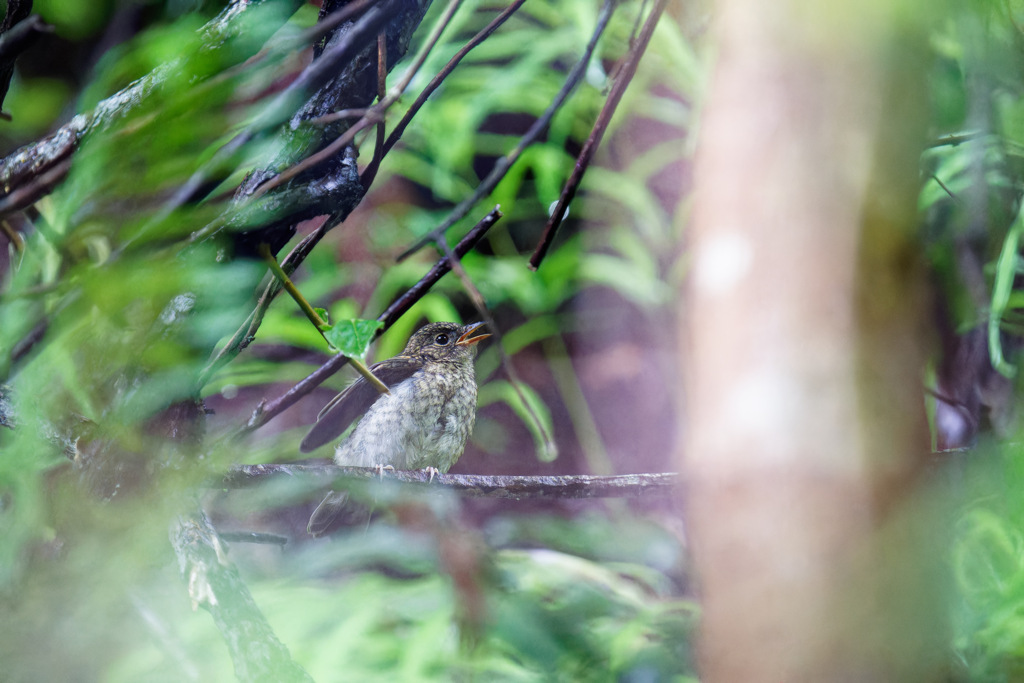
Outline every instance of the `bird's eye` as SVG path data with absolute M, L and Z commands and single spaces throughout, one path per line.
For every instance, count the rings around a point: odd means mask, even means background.
M 437 345 L 442 346 L 447 345 L 449 341 L 449 336 L 443 333 L 437 335 L 434 340 Z

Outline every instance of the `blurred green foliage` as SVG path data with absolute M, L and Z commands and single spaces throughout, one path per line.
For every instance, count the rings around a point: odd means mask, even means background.
M 692 603 L 672 597 L 675 590 L 661 573 L 633 562 L 600 562 L 554 550 L 500 550 L 488 555 L 482 581 L 470 596 L 442 570 L 436 538 L 383 523 L 338 537 L 328 547 L 312 543 L 268 560 L 245 548 L 232 549 L 232 557 L 243 565 L 256 600 L 279 635 L 316 680 L 407 681 L 443 681 L 484 676 L 513 681 L 689 680 L 681 673 L 691 669 L 687 644 L 696 621 Z M 206 678 L 229 679 L 230 662 L 210 621 L 187 615 L 170 603 L 174 595 L 158 593 L 148 608 L 157 614 L 178 614 L 165 637 L 182 649 L 176 667 L 192 665 Z M 166 643 L 146 637 L 110 671 L 111 680 L 159 680 L 167 674 Z M 479 600 L 486 616 L 482 622 L 473 622 L 465 607 L 472 600 Z M 612 530 L 606 520 L 589 520 L 606 533 Z M 543 528 L 553 520 L 535 517 L 530 523 Z M 644 530 L 619 525 L 616 532 Z
M 76 151 L 69 175 L 39 206 L 22 252 L 12 252 L 0 295 L 0 348 L 10 352 L 38 328 L 42 337 L 21 357 L 2 356 L 3 399 L 10 398 L 17 429 L 0 428 L 0 599 L 8 617 L 0 628 L 4 680 L 225 680 L 233 674 L 224 639 L 207 613 L 194 613 L 166 535 L 179 514 L 189 515 L 198 500 L 223 513 L 219 524 L 281 529 L 311 497 L 307 489 L 272 486 L 224 495 L 197 493 L 207 477 L 232 463 L 279 461 L 296 456 L 297 429 L 263 434 L 243 442 L 217 433 L 170 433 L 164 420 L 169 405 L 195 410 L 194 397 L 246 396 L 245 391 L 305 378 L 319 358 L 294 354 L 278 362 L 279 348 L 326 353 L 325 341 L 291 301 L 281 296 L 268 310 L 253 345 L 203 387 L 196 384 L 212 350 L 243 323 L 266 267 L 226 255 L 223 241 L 189 239 L 217 221 L 223 206 L 211 201 L 177 206 L 170 197 L 196 173 L 207 173 L 227 191 L 289 142 L 269 135 L 222 159 L 215 152 L 260 114 L 267 88 L 298 68 L 298 57 L 285 46 L 316 17 L 310 5 L 289 17 L 286 2 L 263 1 L 245 15 L 251 24 L 222 40 L 205 39 L 201 27 L 224 3 L 175 1 L 79 3 L 37 0 L 36 7 L 65 40 L 99 41 L 116 13 L 143 6 L 149 28 L 128 40 L 106 48 L 79 89 L 69 80 L 17 79 L 5 106 L 20 120 L 7 139 L 39 134 L 74 107 L 85 112 L 127 86 L 136 94 L 127 113 L 93 128 Z M 549 517 L 496 516 L 488 529 L 465 526 L 452 513 L 431 512 L 437 527 L 428 532 L 401 517 L 407 502 L 378 499 L 373 522 L 333 541 L 293 543 L 281 551 L 233 545 L 229 557 L 240 565 L 256 601 L 295 658 L 319 680 L 445 680 L 491 676 L 506 680 L 687 680 L 694 609 L 681 584 L 682 547 L 678 539 L 616 504 L 580 523 Z M 503 342 L 509 355 L 537 345 L 546 364 L 568 366 L 561 335 L 581 325 L 569 312 L 574 299 L 587 290 L 606 287 L 650 317 L 667 314 L 683 222 L 650 182 L 677 161 L 701 72 L 699 57 L 679 26 L 666 17 L 609 133 L 625 137 L 637 111 L 663 125 L 672 134 L 608 171 L 596 166 L 557 244 L 537 274 L 525 268 L 523 252 L 531 246 L 605 97 L 610 66 L 624 53 L 642 1 L 622 2 L 584 82 L 557 117 L 545 139 L 527 153 L 481 208 L 500 203 L 507 219 L 463 264 L 492 312 L 508 323 Z M 374 212 L 361 236 L 343 225 L 294 275 L 305 297 L 337 320 L 372 318 L 422 276 L 438 256 L 428 250 L 398 265 L 392 258 L 474 189 L 494 158 L 511 150 L 527 123 L 547 106 L 593 30 L 598 8 L 588 0 L 535 1 L 469 57 L 418 115 L 401 144 L 385 160 L 374 187 L 403 189 L 368 197 Z M 554 457 L 543 438 L 556 424 L 538 389 L 518 391 L 500 374 L 497 348 L 480 357 L 481 405 L 503 402 L 532 430 L 540 460 Z M 457 277 L 447 276 L 379 340 L 376 357 L 395 355 L 422 320 L 459 320 L 472 309 Z M 414 93 L 494 12 L 490 4 L 468 0 L 409 90 Z M 485 447 L 498 451 L 516 426 L 489 420 Z M 442 549 L 464 539 L 476 560 L 461 565 Z M 577 383 L 561 382 L 563 398 L 587 410 Z M 594 469 L 607 469 L 604 452 L 588 451 Z M 232 416 L 211 423 L 228 432 Z M 453 242 L 474 218 L 452 230 Z
M 156 421 L 168 404 L 191 399 L 211 350 L 242 324 L 265 268 L 257 262 L 226 259 L 220 243 L 183 241 L 217 219 L 222 207 L 209 203 L 166 210 L 170 193 L 203 168 L 228 190 L 288 143 L 270 135 L 221 160 L 214 152 L 261 112 L 262 94 L 297 67 L 298 55 L 281 47 L 316 19 L 311 5 L 288 17 L 282 2 L 264 2 L 251 16 L 252 26 L 210 48 L 199 29 L 224 3 L 177 0 L 141 2 L 36 0 L 35 7 L 63 39 L 98 42 L 117 12 L 143 7 L 149 29 L 98 54 L 80 89 L 74 79 L 18 72 L 4 106 L 15 119 L 2 129 L 5 141 L 26 141 L 157 70 L 161 83 L 116 123 L 96 128 L 79 147 L 68 179 L 41 203 L 24 251 L 12 254 L 0 297 L 0 349 L 11 350 L 41 325 L 46 332 L 32 353 L 14 363 L 4 353 L 0 403 L 11 406 L 17 430 L 0 428 L 0 638 L 3 679 L 226 680 L 233 668 L 221 635 L 207 613 L 193 611 L 166 540 L 169 521 L 194 505 L 199 479 L 231 463 L 281 461 L 295 456 L 297 428 L 236 443 L 217 434 L 172 443 Z M 372 519 L 332 541 L 292 543 L 283 550 L 235 545 L 229 551 L 275 631 L 316 680 L 694 680 L 688 645 L 697 616 L 685 594 L 683 544 L 659 526 L 615 504 L 589 516 L 495 515 L 479 528 L 459 520 L 451 501 L 423 512 L 417 525 L 402 519 L 404 502 L 379 494 Z M 536 349 L 570 418 L 559 422 L 537 387 L 517 391 L 501 371 L 497 348 L 485 349 L 478 362 L 481 407 L 504 403 L 530 432 L 538 460 L 551 460 L 544 433 L 581 444 L 592 472 L 611 468 L 565 349 L 564 334 L 603 328 L 572 313 L 582 293 L 607 290 L 647 321 L 668 320 L 686 264 L 680 253 L 688 206 L 666 193 L 663 177 L 682 185 L 678 163 L 692 148 L 706 64 L 687 27 L 666 16 L 608 134 L 604 156 L 591 168 L 556 245 L 536 274 L 523 264 L 606 95 L 612 65 L 625 52 L 642 1 L 622 1 L 583 83 L 555 118 L 546 138 L 527 151 L 478 211 L 500 203 L 505 217 L 481 249 L 466 256 L 464 266 L 503 328 L 506 354 Z M 371 318 L 419 279 L 438 256 L 429 250 L 396 265 L 393 256 L 439 223 L 548 104 L 591 33 L 599 7 L 592 0 L 531 0 L 523 11 L 467 58 L 426 105 L 382 166 L 367 201 L 374 208 L 359 234 L 345 224 L 294 275 L 304 295 L 336 320 Z M 1020 198 L 1024 183 L 1024 9 L 1019 2 L 955 2 L 932 19 L 931 134 L 934 144 L 923 154 L 920 204 L 930 257 L 962 330 L 984 324 L 997 369 L 1012 376 L 1017 362 L 1009 339 L 1024 330 Z M 1002 682 L 1019 679 L 1024 669 L 1024 461 L 1018 447 L 993 446 L 978 451 L 965 474 L 949 560 L 955 585 L 953 646 L 959 680 Z M 203 397 L 254 396 L 244 390 L 294 383 L 307 375 L 320 355 L 280 357 L 279 348 L 323 354 L 325 341 L 290 300 L 282 297 L 269 308 L 253 345 L 202 388 Z M 201 498 L 228 524 L 289 531 L 303 526 L 308 489 L 280 484 Z M 423 320 L 456 320 L 474 315 L 459 280 L 449 274 L 382 337 L 373 351 L 377 359 L 395 355 Z M 495 11 L 483 0 L 467 0 L 410 88 L 414 94 Z M 985 288 L 980 302 L 957 280 L 957 248 L 966 242 L 981 255 Z M 522 425 L 483 418 L 478 427 L 478 448 L 502 454 Z M 73 476 L 88 460 L 112 462 L 95 480 Z M 158 486 L 104 490 L 102 478 L 137 484 L 159 473 Z M 467 543 L 469 558 L 456 562 L 441 549 Z M 475 221 L 473 213 L 451 231 L 451 243 Z M 412 98 L 408 94 L 387 117 L 396 122 Z M 267 54 L 247 62 L 268 39 Z
M 930 74 L 932 102 L 933 143 L 921 160 L 925 180 L 919 202 L 933 240 L 932 259 L 953 303 L 957 323 L 963 330 L 981 324 L 988 326 L 989 350 L 996 368 L 1009 377 L 1016 372 L 1005 358 L 1000 330 L 1020 331 L 1019 294 L 1013 297 L 1014 280 L 1021 269 L 1017 246 L 1020 223 L 1017 207 L 1024 182 L 1024 69 L 1020 61 L 1022 8 L 1016 3 L 962 2 L 950 17 L 936 26 L 931 40 L 936 60 Z M 957 253 L 967 245 L 979 252 L 984 264 L 988 296 L 986 301 L 972 300 L 970 289 L 957 280 Z
M 953 3 L 950 14 L 935 25 L 931 40 L 935 58 L 930 77 L 933 144 L 922 157 L 923 188 L 919 199 L 928 237 L 928 253 L 959 331 L 984 327 L 993 367 L 1006 377 L 1017 375 L 1024 295 L 1020 274 L 1024 271 L 1020 254 L 1021 194 L 1024 189 L 1024 65 L 1019 58 L 1024 41 L 1024 7 L 1018 2 L 978 2 Z M 955 665 L 954 680 L 996 682 L 1019 680 L 1024 672 L 1024 511 L 1019 493 L 1024 483 L 1020 444 L 999 443 L 989 436 L 962 462 L 953 467 L 953 491 L 964 496 L 955 511 L 950 566 L 956 589 L 953 600 Z M 980 263 L 980 286 L 964 276 L 969 253 Z M 1019 419 L 998 425 L 1006 438 L 1020 440 Z M 1016 390 L 1008 399 L 1012 414 L 1017 412 Z
M 990 683 L 1018 680 L 1024 671 L 1024 509 L 1018 493 L 1024 482 L 1024 458 L 1019 445 L 1002 447 L 990 444 L 977 453 L 987 459 L 984 463 L 974 463 L 966 479 L 967 504 L 958 512 L 955 528 L 955 541 L 951 553 L 951 568 L 958 588 L 954 605 L 954 643 L 962 679 Z

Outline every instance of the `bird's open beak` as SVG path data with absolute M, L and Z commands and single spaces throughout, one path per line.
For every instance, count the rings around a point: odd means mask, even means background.
M 464 332 L 458 339 L 456 343 L 458 345 L 471 345 L 490 337 L 491 335 L 487 333 L 473 336 L 475 332 L 481 328 L 484 324 L 483 322 L 477 322 L 466 327 Z

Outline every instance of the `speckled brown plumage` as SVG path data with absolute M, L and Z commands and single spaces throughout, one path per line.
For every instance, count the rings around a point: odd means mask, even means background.
M 444 473 L 461 457 L 475 421 L 477 396 L 474 366 L 476 343 L 490 335 L 474 335 L 482 323 L 463 326 L 447 321 L 424 326 L 411 337 L 402 354 L 372 366 L 371 370 L 390 390 L 390 394 L 381 394 L 367 380 L 360 378 L 327 405 L 300 447 L 306 453 L 340 436 L 356 418 L 362 417 L 350 435 L 337 446 L 334 459 L 338 465 L 373 467 L 390 466 L 399 469 L 419 469 L 432 467 Z M 330 521 L 342 499 L 331 493 L 317 509 L 310 521 L 310 533 L 319 534 Z

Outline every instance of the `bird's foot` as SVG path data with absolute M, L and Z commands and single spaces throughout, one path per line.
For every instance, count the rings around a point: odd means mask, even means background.
M 434 479 L 440 472 L 436 467 L 429 466 L 423 469 L 429 474 L 428 483 L 432 483 Z
M 383 482 L 383 475 L 385 470 L 391 471 L 395 471 L 394 467 L 390 465 L 384 465 L 378 464 L 375 468 L 377 472 L 379 479 Z

